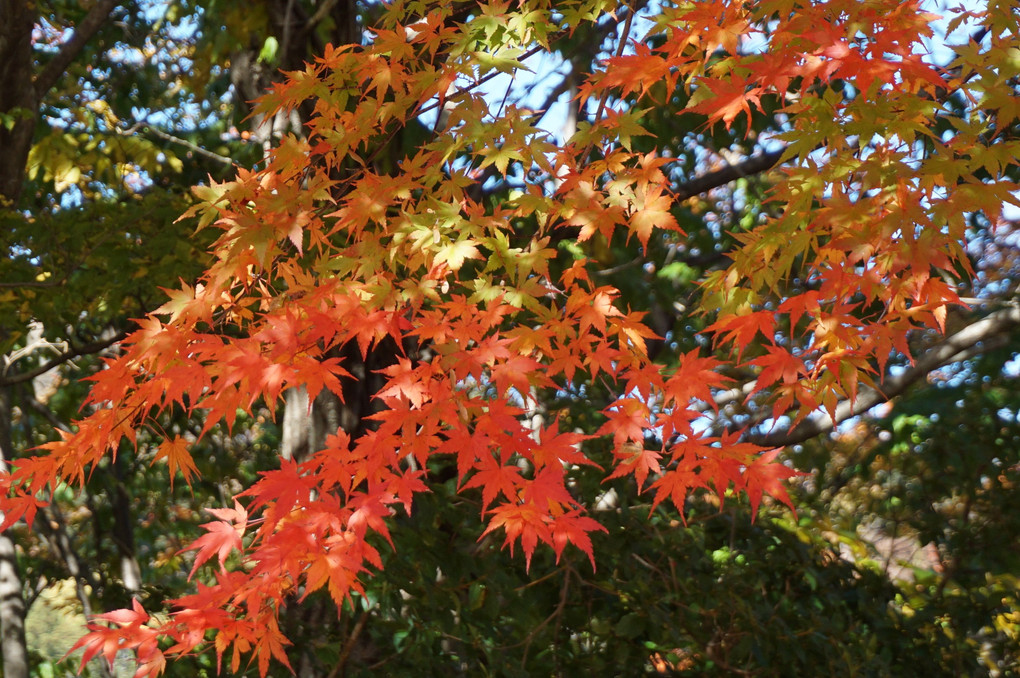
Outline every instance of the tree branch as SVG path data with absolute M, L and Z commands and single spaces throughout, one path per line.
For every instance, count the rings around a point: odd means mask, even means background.
M 60 77 L 79 54 L 87 43 L 98 31 L 107 20 L 110 14 L 118 4 L 118 0 L 99 0 L 75 29 L 69 40 L 63 44 L 60 50 L 45 66 L 35 79 L 34 86 L 37 98 L 42 99 L 43 95 L 51 89 Z
M 47 405 L 39 401 L 31 395 L 27 395 L 22 398 L 22 402 L 42 416 L 55 429 L 63 431 L 68 433 L 72 432 L 70 428 L 66 423 L 59 419 Z
M 767 447 L 782 447 L 799 443 L 832 430 L 840 423 L 898 395 L 938 367 L 972 357 L 1005 343 L 1004 333 L 1020 324 L 1020 307 L 1015 305 L 994 312 L 944 340 L 920 357 L 913 366 L 894 376 L 890 376 L 881 383 L 878 390 L 864 388 L 854 401 L 844 400 L 836 407 L 833 418 L 827 413 L 809 417 L 793 430 L 780 430 L 761 436 L 745 436 L 744 441 Z
M 201 147 L 191 142 L 167 133 L 160 129 L 150 124 L 146 124 L 143 128 L 147 131 L 164 140 L 184 147 L 199 155 L 229 167 L 233 165 L 233 160 L 229 157 L 218 154 Z M 128 132 L 132 131 L 129 128 Z
M 128 334 L 126 331 L 121 331 L 107 339 L 103 339 L 79 346 L 72 345 L 71 349 L 63 353 L 57 357 L 31 370 L 24 372 L 19 372 L 11 376 L 0 374 L 0 387 L 8 386 L 29 381 L 68 361 L 81 356 L 95 354 L 126 338 Z
M 697 177 L 680 185 L 673 195 L 677 201 L 682 201 L 729 183 L 737 179 L 761 173 L 770 169 L 778 163 L 786 149 L 784 148 L 779 150 L 748 158 L 740 162 Z
M 312 16 L 306 20 L 305 30 L 311 30 L 321 21 L 329 15 L 338 0 L 326 0 L 320 4 Z

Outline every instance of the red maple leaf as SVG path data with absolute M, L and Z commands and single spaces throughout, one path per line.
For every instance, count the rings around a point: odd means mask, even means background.
M 197 539 L 182 551 L 197 550 L 195 561 L 189 575 L 189 579 L 193 576 L 199 567 L 214 556 L 218 558 L 221 570 L 225 570 L 225 563 L 231 552 L 235 550 L 242 551 L 242 540 L 247 524 L 247 511 L 239 502 L 235 501 L 234 508 L 205 509 L 222 520 L 204 523 L 200 526 L 208 532 Z
M 748 465 L 744 473 L 744 480 L 745 488 L 751 503 L 752 515 L 756 515 L 763 493 L 773 496 L 795 512 L 794 507 L 785 486 L 785 481 L 792 477 L 807 475 L 796 471 L 775 460 L 782 450 L 774 449 L 758 456 L 752 463 Z
M 617 459 L 616 468 L 605 480 L 611 479 L 633 474 L 636 479 L 639 488 L 643 487 L 650 472 L 657 474 L 661 472 L 659 461 L 662 456 L 660 452 L 647 449 L 642 445 L 631 442 L 626 442 L 614 453 Z

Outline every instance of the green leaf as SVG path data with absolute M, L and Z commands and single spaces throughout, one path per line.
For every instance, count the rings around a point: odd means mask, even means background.
M 279 46 L 277 39 L 270 35 L 265 41 L 261 49 L 257 58 L 258 63 L 259 62 L 271 64 L 276 64 L 276 57 Z

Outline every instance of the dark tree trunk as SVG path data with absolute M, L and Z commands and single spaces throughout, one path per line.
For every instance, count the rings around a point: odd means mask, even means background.
M 0 208 L 16 203 L 22 192 L 26 164 L 34 133 L 38 112 L 38 99 L 33 78 L 32 34 L 37 12 L 36 3 L 28 0 L 0 0 L 0 114 L 14 117 L 14 124 L 9 130 L 5 124 L 0 124 Z

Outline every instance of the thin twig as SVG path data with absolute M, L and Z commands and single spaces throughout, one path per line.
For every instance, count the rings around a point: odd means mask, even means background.
M 145 130 L 164 140 L 187 148 L 192 151 L 206 158 L 210 159 L 226 166 L 233 166 L 233 161 L 231 158 L 212 152 L 184 139 L 172 135 L 165 132 L 154 126 L 147 124 L 143 126 Z M 124 135 L 129 134 L 134 128 L 130 128 L 124 132 L 118 132 Z
M 354 645 L 360 636 L 364 628 L 373 609 L 369 607 L 362 612 L 346 641 L 336 664 L 328 676 L 328 678 L 337 678 L 343 670 Z
M 560 616 L 565 608 L 568 596 L 571 569 L 564 569 L 564 580 L 561 589 L 560 599 L 556 607 L 552 613 L 530 631 L 522 642 L 523 648 L 521 663 L 522 668 L 526 665 L 527 657 L 530 646 L 539 632 L 551 622 Z

